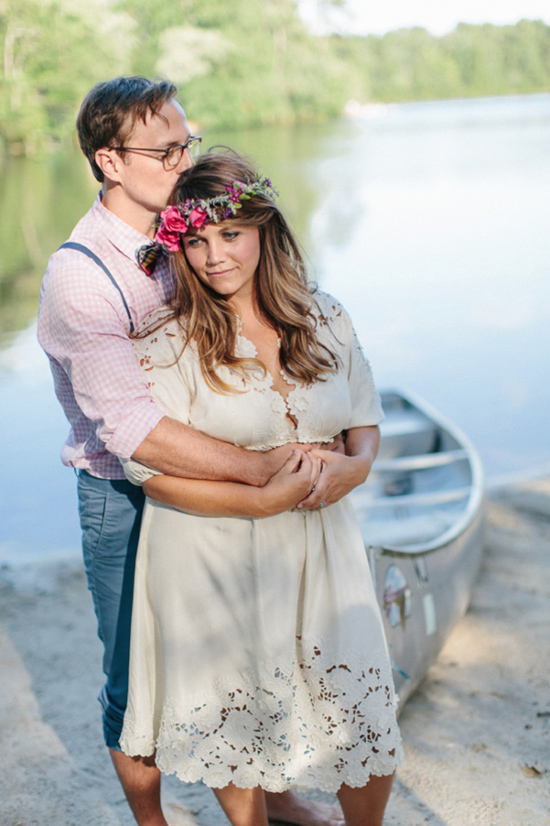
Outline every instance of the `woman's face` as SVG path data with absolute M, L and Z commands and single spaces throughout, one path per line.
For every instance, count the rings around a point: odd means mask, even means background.
M 221 295 L 228 297 L 252 298 L 254 279 L 258 267 L 260 255 L 260 239 L 258 227 L 244 226 L 232 221 L 226 221 L 218 224 L 212 223 L 200 229 L 189 232 L 183 236 L 184 251 L 188 262 L 200 280 Z

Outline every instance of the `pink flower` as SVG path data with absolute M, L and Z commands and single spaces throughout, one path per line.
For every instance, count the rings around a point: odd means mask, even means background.
M 177 232 L 172 232 L 167 229 L 163 221 L 160 226 L 160 227 L 155 236 L 155 241 L 164 246 L 171 252 L 176 252 L 180 250 L 181 233 Z
M 184 234 L 188 229 L 186 220 L 180 212 L 177 206 L 172 205 L 166 208 L 160 215 L 162 223 L 167 230 L 172 233 L 178 232 Z
M 188 219 L 190 225 L 195 228 L 199 228 L 203 226 L 207 220 L 208 216 L 206 211 L 200 207 L 194 207 L 189 214 Z

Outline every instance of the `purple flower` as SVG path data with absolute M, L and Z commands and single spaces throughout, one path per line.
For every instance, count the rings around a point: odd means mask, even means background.
M 238 186 L 234 186 L 226 185 L 226 192 L 227 190 L 229 200 L 234 203 L 239 203 L 241 198 L 242 192 L 236 187 Z M 235 181 L 234 184 L 237 185 L 240 183 Z

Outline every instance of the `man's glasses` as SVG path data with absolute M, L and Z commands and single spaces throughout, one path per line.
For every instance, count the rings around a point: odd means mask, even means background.
M 167 168 L 175 168 L 181 161 L 184 152 L 186 149 L 193 160 L 198 156 L 202 137 L 194 136 L 190 136 L 184 144 L 174 144 L 165 149 L 147 148 L 119 146 L 117 147 L 109 147 L 109 149 L 114 149 L 120 152 L 155 153 L 152 157 L 162 162 Z

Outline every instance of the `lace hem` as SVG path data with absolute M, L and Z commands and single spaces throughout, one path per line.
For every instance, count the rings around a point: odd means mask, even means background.
M 366 785 L 370 775 L 383 776 L 393 773 L 402 760 L 401 740 L 396 720 L 395 699 L 387 662 L 380 657 L 380 666 L 360 669 L 350 666 L 354 657 L 325 663 L 319 648 L 314 647 L 310 656 L 284 672 L 278 667 L 262 668 L 260 674 L 242 674 L 232 680 L 218 680 L 211 691 L 203 692 L 192 702 L 175 704 L 166 697 L 155 723 L 152 711 L 148 721 L 139 720 L 134 705 L 129 704 L 120 745 L 127 754 L 149 755 L 155 752 L 157 764 L 163 773 L 176 775 L 185 782 L 203 781 L 206 785 L 220 788 L 231 782 L 240 787 L 249 788 L 259 785 L 267 791 L 281 792 L 290 788 L 335 792 L 344 782 L 353 787 Z

